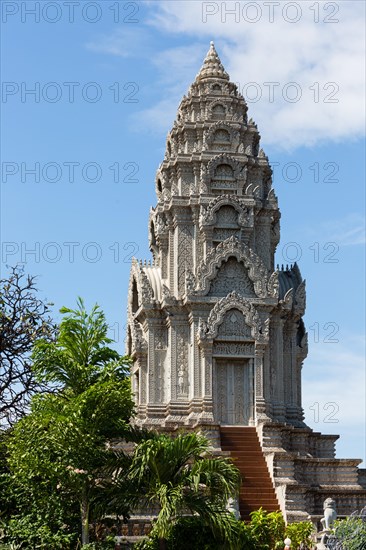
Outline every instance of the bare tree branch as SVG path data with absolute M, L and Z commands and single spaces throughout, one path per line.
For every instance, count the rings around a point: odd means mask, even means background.
M 37 382 L 31 369 L 30 355 L 34 342 L 41 338 L 52 341 L 56 332 L 56 327 L 49 315 L 49 304 L 42 302 L 36 295 L 38 291 L 35 285 L 35 277 L 25 275 L 22 269 L 17 267 L 12 269 L 10 276 L 6 279 L 0 279 L 0 428 L 5 428 L 11 425 L 26 412 L 29 401 L 32 395 L 45 389 L 42 385 Z

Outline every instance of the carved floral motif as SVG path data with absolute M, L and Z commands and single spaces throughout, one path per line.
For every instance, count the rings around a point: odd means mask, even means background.
M 240 295 L 250 297 L 255 297 L 253 283 L 248 276 L 248 271 L 246 267 L 234 257 L 229 257 L 229 259 L 220 266 L 215 277 L 211 282 L 210 289 L 208 295 L 211 296 L 225 296 L 233 290 L 237 291 Z

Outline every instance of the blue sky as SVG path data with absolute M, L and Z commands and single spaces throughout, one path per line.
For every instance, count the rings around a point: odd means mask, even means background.
M 257 122 L 262 138 L 261 143 L 274 168 L 274 184 L 281 211 L 281 241 L 276 255 L 279 264 L 297 260 L 307 283 L 307 311 L 305 319 L 309 335 L 310 352 L 303 369 L 303 401 L 307 422 L 317 431 L 341 434 L 337 456 L 365 458 L 364 280 L 365 276 L 364 232 L 365 198 L 363 27 L 364 7 L 363 1 L 275 3 L 247 2 L 87 2 L 2 2 L 2 245 L 1 274 L 7 274 L 7 266 L 25 262 L 25 271 L 37 275 L 42 295 L 54 303 L 55 316 L 62 305 L 73 305 L 78 294 L 90 305 L 97 301 L 105 311 L 119 350 L 123 352 L 130 257 L 149 258 L 147 224 L 149 208 L 156 203 L 154 188 L 155 171 L 163 158 L 166 134 L 171 128 L 179 102 L 196 76 L 212 39 L 230 76 L 248 99 L 249 114 Z

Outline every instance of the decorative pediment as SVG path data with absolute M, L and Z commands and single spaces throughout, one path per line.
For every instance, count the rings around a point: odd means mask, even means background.
M 207 323 L 201 320 L 199 325 L 199 329 L 197 335 L 199 343 L 205 340 L 213 340 L 218 335 L 219 326 L 223 323 L 226 313 L 232 309 L 241 311 L 244 316 L 246 324 L 251 328 L 251 335 L 254 340 L 261 343 L 267 343 L 269 336 L 269 317 L 263 320 L 259 314 L 254 304 L 244 298 L 234 291 L 218 301 L 210 312 Z
M 204 135 L 203 147 L 202 150 L 210 149 L 214 147 L 219 143 L 227 143 L 231 150 L 236 151 L 239 144 L 239 132 L 236 130 L 229 124 L 222 121 L 217 122 L 212 124 L 209 128 Z
M 144 270 L 142 265 L 133 257 L 131 268 L 128 299 L 128 316 L 131 321 L 134 313 L 133 308 L 134 292 L 135 294 L 134 285 L 135 285 L 139 301 L 139 305 L 151 305 L 154 300 L 154 293 L 148 278 Z
M 203 179 L 205 184 L 208 184 L 211 180 L 215 178 L 216 172 L 217 167 L 221 165 L 227 165 L 231 167 L 233 171 L 233 177 L 236 179 L 245 178 L 246 174 L 246 170 L 242 163 L 240 163 L 233 157 L 228 154 L 223 154 L 217 155 L 210 160 L 205 171 L 203 173 Z
M 248 271 L 248 275 L 253 283 L 256 295 L 261 298 L 272 296 L 275 291 L 275 280 L 272 278 L 270 287 L 268 287 L 269 280 L 267 269 L 258 255 L 250 248 L 245 244 L 234 237 L 230 237 L 221 243 L 207 255 L 206 260 L 199 267 L 197 273 L 197 285 L 194 294 L 204 295 L 208 293 L 210 287 L 210 283 L 214 278 L 219 267 L 231 256 L 236 257 L 239 262 L 243 262 Z
M 210 103 L 207 107 L 207 114 L 208 118 L 212 118 L 217 120 L 217 118 L 224 119 L 225 119 L 226 115 L 228 112 L 228 107 L 224 102 L 223 98 L 218 98 Z
M 224 194 L 216 197 L 211 201 L 207 207 L 201 206 L 200 219 L 200 225 L 201 229 L 205 226 L 211 226 L 217 224 L 216 215 L 219 209 L 223 206 L 232 206 L 238 213 L 238 222 L 241 227 L 253 227 L 254 223 L 254 218 L 253 209 L 245 204 L 245 202 L 234 195 Z

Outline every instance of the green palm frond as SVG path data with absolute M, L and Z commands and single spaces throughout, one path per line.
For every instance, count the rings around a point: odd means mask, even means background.
M 217 458 L 214 460 L 207 458 L 202 459 L 193 464 L 191 474 L 197 487 L 197 483 L 205 485 L 209 490 L 210 494 L 215 497 L 219 495 L 227 499 L 231 496 L 235 496 L 238 494 L 241 479 L 239 470 L 226 458 Z
M 204 436 L 193 433 L 178 434 L 176 437 L 148 432 L 145 439 L 141 439 L 135 449 L 127 475 L 120 470 L 116 475 L 116 485 L 120 491 L 133 490 L 130 495 L 131 501 L 147 508 L 152 507 L 159 510 L 152 530 L 161 539 L 167 538 L 173 526 L 181 516 L 188 514 L 198 515 L 217 537 L 230 541 L 233 534 L 234 516 L 225 509 L 229 497 L 237 495 L 240 482 L 240 474 L 236 467 L 226 458 L 210 458 L 210 444 Z M 119 499 L 117 490 L 115 499 Z
M 97 382 L 111 380 L 123 380 L 128 376 L 130 361 L 128 357 L 120 356 L 118 352 L 107 345 L 113 341 L 107 336 L 108 326 L 103 311 L 96 304 L 88 314 L 83 300 L 78 297 L 76 310 L 64 307 L 59 310 L 64 316 L 60 324 L 58 335 L 56 341 L 51 343 L 44 340 L 38 341 L 34 347 L 33 356 L 33 369 L 41 380 L 51 382 L 71 391 L 78 395 Z

